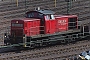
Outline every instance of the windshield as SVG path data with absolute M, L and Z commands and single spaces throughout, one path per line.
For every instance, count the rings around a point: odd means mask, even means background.
M 12 23 L 12 27 L 23 27 L 23 24 Z

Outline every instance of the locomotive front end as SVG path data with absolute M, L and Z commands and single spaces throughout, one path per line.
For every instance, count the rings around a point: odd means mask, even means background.
M 23 41 L 23 25 L 24 27 L 23 22 L 22 20 L 12 20 L 11 23 L 11 31 L 10 32 L 12 33 L 9 34 L 5 33 L 4 36 L 5 36 L 4 39 L 4 44 L 6 45 L 10 45 L 19 43 L 23 43 L 22 39 Z
M 16 43 L 14 44 L 18 43 L 22 43 L 23 41 L 22 42 L 23 37 L 22 39 L 23 35 L 23 29 L 24 29 L 23 25 L 24 27 L 23 22 L 22 20 L 12 20 L 11 23 L 11 39 L 12 37 L 11 42 L 12 44 Z

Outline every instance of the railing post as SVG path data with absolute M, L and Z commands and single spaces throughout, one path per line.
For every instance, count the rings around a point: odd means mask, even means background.
M 23 46 L 26 47 L 26 41 L 27 43 L 26 35 L 23 35 Z

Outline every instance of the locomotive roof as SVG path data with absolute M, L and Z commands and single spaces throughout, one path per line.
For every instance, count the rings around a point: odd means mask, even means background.
M 50 10 L 38 10 L 38 12 L 45 14 L 54 14 L 54 12 Z
M 19 19 L 14 19 L 14 21 L 20 20 L 23 21 L 32 21 L 39 20 L 41 19 L 31 18 L 21 18 Z M 12 21 L 13 21 L 13 20 L 12 19 Z
M 77 17 L 77 15 L 54 15 L 55 17 L 59 18 L 62 17 L 60 18 L 65 17 Z
M 46 15 L 47 14 L 54 14 L 56 13 L 50 10 L 37 10 L 33 11 L 30 11 L 25 14 L 33 12 L 41 13 Z

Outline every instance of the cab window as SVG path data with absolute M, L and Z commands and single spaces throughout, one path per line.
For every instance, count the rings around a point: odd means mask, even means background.
M 46 19 L 49 20 L 55 19 L 54 16 L 55 15 L 46 15 Z
M 23 27 L 23 24 L 20 24 L 12 23 L 12 27 Z

